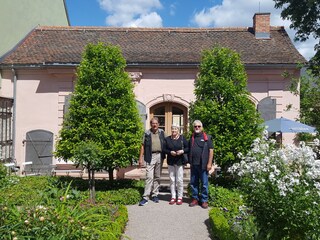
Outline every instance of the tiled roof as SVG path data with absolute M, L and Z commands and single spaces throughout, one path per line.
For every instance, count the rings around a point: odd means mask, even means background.
M 1 59 L 0 65 L 31 65 L 54 64 L 78 64 L 81 60 L 81 54 L 86 44 L 101 42 L 110 43 L 120 46 L 128 64 L 195 64 L 199 63 L 202 50 L 211 48 L 215 45 L 219 45 L 224 47 L 228 47 L 240 53 L 242 61 L 246 64 L 291 64 L 305 61 L 293 45 L 291 41 L 283 27 L 271 27 L 270 35 L 270 39 L 256 39 L 252 28 L 121 28 L 99 27 L 37 27 L 14 49 L 8 54 Z

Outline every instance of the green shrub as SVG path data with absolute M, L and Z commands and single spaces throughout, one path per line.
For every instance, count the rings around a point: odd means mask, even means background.
M 95 182 L 95 187 L 97 191 L 116 190 L 116 189 L 129 188 L 133 188 L 144 191 L 143 190 L 144 186 L 144 181 L 141 181 L 129 179 L 122 179 L 114 181 L 105 180 L 101 179 L 96 179 Z M 57 183 L 58 184 L 66 186 L 67 185 L 72 181 L 71 187 L 76 189 L 80 191 L 87 191 L 89 187 L 89 184 L 88 179 L 77 178 L 65 176 L 61 176 L 56 179 Z
M 320 239 L 320 216 L 319 194 L 320 179 L 319 164 L 315 157 L 316 157 L 314 150 L 301 141 L 300 146 L 290 145 L 286 145 L 278 148 L 275 140 L 268 140 L 261 138 L 254 141 L 252 149 L 243 159 L 240 164 L 234 164 L 229 170 L 239 179 L 241 190 L 248 196 L 247 201 L 253 209 L 256 217 L 256 223 L 260 230 L 259 236 L 269 239 Z M 317 139 L 315 147 L 320 147 L 319 141 Z
M 4 188 L 9 187 L 13 184 L 15 184 L 17 180 L 17 176 L 13 175 L 14 174 L 10 175 L 8 173 L 8 168 L 3 165 L 5 164 L 0 163 L 0 188 Z
M 16 178 L 20 180 L 0 191 L 0 239 L 11 239 L 15 238 L 22 239 L 120 239 L 122 233 L 128 220 L 128 215 L 126 207 L 120 204 L 134 204 L 138 202 L 140 198 L 140 190 L 143 189 L 143 181 L 115 181 L 112 185 L 109 181 L 103 180 L 99 181 L 97 195 L 99 200 L 94 205 L 88 202 L 89 191 L 85 190 L 79 191 L 87 186 L 87 180 L 63 177 L 32 177 Z
M 0 183 L 7 175 L 7 170 L 5 166 L 3 165 L 5 164 L 0 163 Z
M 225 188 L 219 187 L 214 187 L 213 185 L 209 185 L 209 204 L 212 208 L 209 213 L 210 218 L 213 228 L 213 234 L 221 240 L 231 240 L 254 239 L 257 233 L 257 229 L 254 222 L 254 218 L 252 214 L 250 209 L 246 207 L 243 199 L 240 192 L 236 190 L 229 190 Z
M 31 205 L 35 202 L 39 202 L 42 197 L 39 193 L 46 190 L 49 186 L 48 177 L 43 176 L 39 176 L 35 177 L 34 176 L 24 177 L 16 177 L 10 176 L 10 180 L 11 184 L 5 186 L 0 195 L 1 195 L 0 199 L 0 203 L 5 203 L 10 202 L 17 205 Z
M 19 239 L 105 239 L 119 239 L 128 219 L 128 215 L 125 206 L 107 205 L 103 204 L 91 206 L 86 204 L 69 206 L 66 202 L 62 202 L 55 206 L 44 207 L 40 205 L 36 207 L 22 206 L 24 207 L 8 206 L 4 205 L 0 206 L 1 210 L 0 217 L 0 239 L 11 239 L 16 236 Z
M 135 189 L 129 188 L 130 189 L 125 189 L 113 190 L 102 192 L 97 192 L 96 198 L 98 202 L 104 202 L 112 204 L 120 205 L 121 204 L 126 205 L 130 205 L 138 203 L 141 197 L 141 195 L 139 191 Z
M 226 218 L 222 210 L 220 209 L 222 208 L 214 207 L 212 208 L 211 208 L 209 213 L 210 221 L 212 225 L 213 229 L 213 232 L 216 237 L 219 237 L 220 240 L 228 240 L 235 239 L 233 238 L 235 237 L 230 235 L 234 235 L 230 230 L 230 228 L 227 217 Z

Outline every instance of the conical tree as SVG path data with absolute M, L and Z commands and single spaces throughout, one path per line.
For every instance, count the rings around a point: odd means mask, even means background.
M 195 84 L 195 92 L 196 100 L 190 106 L 190 118 L 191 122 L 198 118 L 203 122 L 205 131 L 213 136 L 214 150 L 214 161 L 225 170 L 235 162 L 239 160 L 237 156 L 239 152 L 245 154 L 249 149 L 254 139 L 260 136 L 263 129 L 259 126 L 262 121 L 253 104 L 249 98 L 249 93 L 247 89 L 247 78 L 244 66 L 241 62 L 239 54 L 227 48 L 215 47 L 210 50 L 205 50 L 202 55 L 199 74 Z
M 133 91 L 133 85 L 129 76 L 125 71 L 126 62 L 119 48 L 111 45 L 107 45 L 100 43 L 96 45 L 89 44 L 84 51 L 80 65 L 77 70 L 77 81 L 74 92 L 71 98 L 68 113 L 64 120 L 59 139 L 56 146 L 56 156 L 74 161 L 75 163 L 84 165 L 89 170 L 89 178 L 94 180 L 94 171 L 105 169 L 109 171 L 109 179 L 113 181 L 113 169 L 125 167 L 131 164 L 133 158 L 138 156 L 141 143 L 141 137 L 143 133 L 142 124 L 140 118 Z

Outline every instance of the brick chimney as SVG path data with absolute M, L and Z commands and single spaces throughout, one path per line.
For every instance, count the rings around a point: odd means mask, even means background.
M 253 18 L 253 28 L 255 35 L 256 38 L 259 39 L 270 39 L 270 13 L 256 13 Z

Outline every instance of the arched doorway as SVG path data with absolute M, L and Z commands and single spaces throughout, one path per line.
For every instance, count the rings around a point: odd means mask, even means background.
M 150 109 L 150 118 L 154 117 L 158 117 L 159 119 L 159 128 L 163 129 L 166 133 L 168 135 L 172 134 L 171 133 L 171 127 L 173 123 L 179 126 L 180 126 L 180 130 L 181 134 L 186 133 L 188 128 L 187 125 L 188 125 L 187 112 L 188 111 L 186 107 L 180 104 L 176 103 L 168 102 L 164 102 L 166 103 L 162 103 L 152 106 Z

